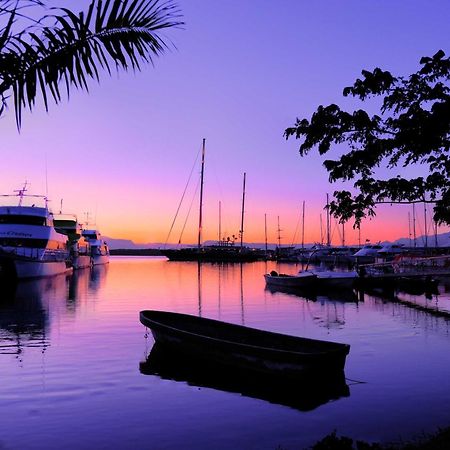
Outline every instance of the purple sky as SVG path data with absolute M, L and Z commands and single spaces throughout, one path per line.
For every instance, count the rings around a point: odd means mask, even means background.
M 239 228 L 242 175 L 247 172 L 246 234 L 247 240 L 264 240 L 264 213 L 268 216 L 269 240 L 275 241 L 279 214 L 284 244 L 292 242 L 302 202 L 306 201 L 306 241 L 320 240 L 319 217 L 324 205 L 326 192 L 333 192 L 319 158 L 313 153 L 302 159 L 297 154 L 298 142 L 284 140 L 283 131 L 299 117 L 309 117 L 319 104 L 339 103 L 350 108 L 356 106 L 342 96 L 343 87 L 352 84 L 363 69 L 383 68 L 399 75 L 416 71 L 421 56 L 433 54 L 441 48 L 449 54 L 450 31 L 448 25 L 449 1 L 364 1 L 236 0 L 179 0 L 179 5 L 184 15 L 185 28 L 167 32 L 177 48 L 156 61 L 155 68 L 147 67 L 139 74 L 103 75 L 100 86 L 92 82 L 89 94 L 74 91 L 70 101 L 50 108 L 48 115 L 40 104 L 33 113 L 24 115 L 23 130 L 18 135 L 12 109 L 0 120 L 3 172 L 0 182 L 1 192 L 9 193 L 28 179 L 33 193 L 45 193 L 45 161 L 47 157 L 49 194 L 56 210 L 62 197 L 65 211 L 77 213 L 82 221 L 87 210 L 105 235 L 145 242 L 164 241 L 203 137 L 207 139 L 205 186 L 205 239 L 216 239 L 218 223 L 218 201 L 222 201 L 222 229 L 225 235 L 236 234 Z M 408 235 L 407 208 L 384 206 L 375 220 L 363 224 L 362 236 L 373 241 Z M 182 242 L 195 242 L 197 209 L 195 202 Z M 192 189 L 170 241 L 177 241 L 189 202 L 193 195 Z M 347 242 L 358 240 L 348 225 Z M 75 2 L 61 1 L 48 4 L 71 5 Z

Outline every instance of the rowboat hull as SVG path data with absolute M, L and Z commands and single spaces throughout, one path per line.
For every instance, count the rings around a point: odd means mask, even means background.
M 228 366 L 269 374 L 275 372 L 285 377 L 298 377 L 304 374 L 343 371 L 345 364 L 345 360 L 350 347 L 344 344 L 302 338 L 264 331 L 233 324 L 182 314 L 154 311 L 141 311 L 140 316 L 141 323 L 150 328 L 156 342 L 172 351 L 176 351 Z

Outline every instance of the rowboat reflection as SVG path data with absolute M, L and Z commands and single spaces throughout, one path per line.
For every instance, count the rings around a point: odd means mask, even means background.
M 189 384 L 193 386 L 204 387 L 238 394 L 294 408 L 303 411 L 312 410 L 330 401 L 349 396 L 350 392 L 343 371 L 339 371 L 333 374 L 328 373 L 321 375 L 300 377 L 294 380 L 287 380 L 275 374 L 266 373 L 257 375 L 252 371 L 237 367 L 232 370 L 223 364 L 198 358 L 192 355 L 188 356 L 157 343 L 155 343 L 146 361 L 140 363 L 140 373 L 147 375 L 156 375 L 163 379 L 168 379 Z

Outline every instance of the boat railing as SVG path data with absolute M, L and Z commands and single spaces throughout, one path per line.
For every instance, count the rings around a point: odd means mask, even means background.
M 363 270 L 368 275 L 395 274 L 408 274 L 412 273 L 416 274 L 420 273 L 425 274 L 432 274 L 438 272 L 440 273 L 448 271 L 450 275 L 450 256 L 427 257 L 426 258 L 410 256 L 400 256 L 389 262 L 367 264 L 359 266 L 360 271 Z
M 2 253 L 8 255 L 13 255 L 19 257 L 38 260 L 41 258 L 42 254 L 42 249 L 37 248 L 23 247 L 9 247 L 11 248 L 5 247 L 7 248 L 2 248 Z

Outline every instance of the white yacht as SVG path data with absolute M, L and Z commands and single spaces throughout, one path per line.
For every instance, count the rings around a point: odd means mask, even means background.
M 95 229 L 83 229 L 82 234 L 86 239 L 90 247 L 91 261 L 91 265 L 98 265 L 105 264 L 109 263 L 109 258 L 110 252 L 107 243 L 103 239 L 99 231 Z
M 68 271 L 70 266 L 67 244 L 68 238 L 55 230 L 53 222 L 53 214 L 49 211 L 47 197 L 43 196 L 25 194 L 26 186 L 22 189 L 18 190 L 16 195 L 1 195 L 0 200 L 5 206 L 0 206 L 0 273 L 7 279 L 13 279 L 34 278 L 55 275 Z
M 372 260 L 381 259 L 391 258 L 397 255 L 406 252 L 402 245 L 387 243 L 382 244 L 378 243 L 376 244 L 367 244 L 354 254 L 353 257 L 354 258 L 361 262 L 365 261 L 372 262 Z
M 68 237 L 68 246 L 70 254 L 70 259 L 73 269 L 79 269 L 85 268 L 91 266 L 90 246 L 87 240 L 82 234 L 82 228 L 78 221 L 76 216 L 71 214 L 59 214 L 54 216 L 54 225 L 56 230 Z
M 370 257 L 375 258 L 377 255 L 379 250 L 380 250 L 384 247 L 379 243 L 375 244 L 367 244 L 365 245 L 352 256 L 359 258 L 362 257 Z

